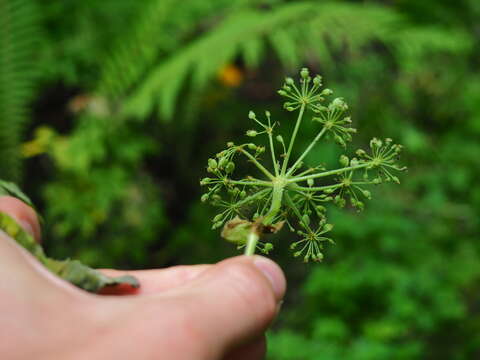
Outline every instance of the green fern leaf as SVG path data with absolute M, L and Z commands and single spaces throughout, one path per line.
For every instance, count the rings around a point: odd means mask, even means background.
M 34 52 L 39 33 L 38 28 L 38 12 L 34 0 L 0 0 L 0 154 L 1 158 L 0 171 L 3 179 L 19 181 L 21 167 L 20 146 L 24 129 L 29 118 L 28 105 L 32 98 L 35 73 L 35 59 Z

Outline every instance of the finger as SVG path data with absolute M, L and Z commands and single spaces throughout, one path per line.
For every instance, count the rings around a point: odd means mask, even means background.
M 40 241 L 41 233 L 39 222 L 36 214 L 33 208 L 32 208 L 16 198 L 8 196 L 0 196 L 0 211 L 4 212 L 8 214 L 18 221 L 20 225 L 38 241 Z
M 230 349 L 253 340 L 263 334 L 277 312 L 277 305 L 284 295 L 286 284 L 284 276 L 280 268 L 272 261 L 259 256 L 250 257 L 242 256 L 226 260 L 206 270 L 194 280 L 190 282 L 188 287 L 181 287 L 149 298 L 149 309 L 145 308 L 150 318 L 156 318 L 151 313 L 157 313 L 159 318 L 164 317 L 165 313 L 169 314 L 168 320 L 171 321 L 169 334 L 172 338 L 176 337 L 187 339 L 191 337 L 196 338 L 193 342 L 200 346 L 194 353 L 204 355 L 196 357 L 215 359 L 225 355 Z M 151 326 L 156 326 L 152 321 Z
M 194 279 L 206 270 L 212 266 L 210 265 L 196 265 L 192 266 L 177 266 L 165 269 L 149 270 L 129 271 L 128 274 L 135 276 L 139 281 L 141 285 L 140 288 L 134 288 L 128 285 L 122 285 L 104 288 L 100 292 L 101 295 L 120 295 L 143 294 L 150 294 L 163 292 L 183 285 L 193 280 Z M 115 277 L 125 275 L 124 271 L 108 269 L 101 269 L 100 271 L 106 275 Z
M 244 359 L 253 360 L 261 360 L 265 359 L 266 351 L 267 348 L 265 336 L 263 335 L 258 339 L 231 351 L 228 355 L 224 357 L 224 360 L 246 360 Z

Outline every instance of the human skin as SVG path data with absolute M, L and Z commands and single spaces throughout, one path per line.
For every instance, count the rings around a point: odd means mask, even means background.
M 286 287 L 286 282 L 280 267 L 270 260 L 259 256 L 249 257 L 242 256 L 228 259 L 213 265 L 180 266 L 164 269 L 129 272 L 140 280 L 141 288 L 137 290 L 126 287 L 108 291 L 122 296 L 103 296 L 87 293 L 56 277 L 47 270 L 32 256 L 0 230 L 0 311 L 2 325 L 0 329 L 0 353 L 3 360 L 49 360 L 53 359 L 72 360 L 96 359 L 177 360 L 259 360 L 264 358 L 266 347 L 264 333 L 276 315 Z M 40 227 L 34 210 L 14 197 L 0 197 L 0 211 L 7 212 L 40 242 Z M 102 270 L 112 274 L 124 274 L 116 270 Z

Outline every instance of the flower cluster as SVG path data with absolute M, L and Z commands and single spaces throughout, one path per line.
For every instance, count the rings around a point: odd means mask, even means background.
M 298 84 L 291 78 L 287 78 L 278 93 L 287 99 L 283 106 L 287 111 L 298 113 L 294 128 L 287 141 L 278 132 L 277 123 L 273 122 L 268 110 L 262 119 L 250 110 L 248 117 L 257 127 L 246 131 L 246 136 L 251 139 L 261 136 L 267 136 L 267 146 L 258 145 L 252 142 L 237 145 L 229 141 L 226 148 L 208 160 L 207 172 L 211 175 L 201 180 L 201 185 L 206 187 L 206 191 L 202 196 L 202 201 L 209 202 L 221 210 L 213 219 L 213 229 L 223 227 L 222 236 L 245 250 L 245 254 L 252 254 L 257 250 L 267 253 L 274 247 L 271 243 L 264 242 L 265 235 L 278 232 L 284 225 L 301 238 L 290 245 L 295 257 L 302 256 L 305 261 L 321 261 L 324 243 L 334 243 L 327 235 L 334 227 L 327 222 L 327 202 L 342 207 L 349 206 L 359 211 L 363 209 L 365 200 L 371 199 L 371 193 L 366 187 L 387 182 L 400 182 L 395 173 L 406 169 L 396 164 L 402 146 L 393 143 L 391 139 L 380 140 L 375 138 L 371 140 L 369 150 L 356 150 L 354 158 L 342 155 L 339 160 L 339 168 L 327 169 L 320 165 L 309 166 L 304 163 L 305 158 L 321 139 L 332 139 L 344 149 L 356 131 L 351 125 L 351 119 L 347 114 L 348 106 L 342 98 L 326 99 L 334 93 L 329 89 L 322 89 L 322 78 L 318 75 L 312 78 L 307 68 L 300 70 L 300 80 Z M 318 129 L 310 144 L 302 152 L 295 148 L 295 141 L 304 119 L 308 118 L 318 124 Z M 244 159 L 252 165 L 257 174 L 234 177 L 236 158 Z M 293 162 L 293 154 L 298 154 Z

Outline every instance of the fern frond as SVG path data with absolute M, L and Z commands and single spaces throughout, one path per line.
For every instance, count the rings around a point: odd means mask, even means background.
M 170 119 L 174 111 L 177 97 L 187 77 L 191 77 L 193 90 L 197 91 L 213 78 L 224 65 L 239 57 L 244 59 L 247 67 L 257 67 L 266 55 L 267 46 L 273 50 L 286 69 L 296 67 L 308 58 L 325 62 L 330 60 L 332 50 L 343 47 L 347 44 L 350 51 L 363 51 L 363 47 L 374 41 L 380 41 L 392 50 L 393 55 L 397 57 L 399 67 L 408 66 L 401 60 L 414 51 L 425 49 L 453 52 L 457 49 L 459 39 L 465 40 L 460 34 L 450 33 L 441 29 L 414 28 L 399 14 L 386 6 L 331 2 L 298 1 L 279 5 L 267 10 L 254 8 L 251 4 L 233 11 L 220 22 L 161 60 L 149 71 L 145 71 L 145 77 L 125 100 L 121 110 L 128 116 L 144 118 L 156 108 L 164 120 Z
M 0 173 L 3 179 L 14 181 L 18 181 L 21 169 L 20 146 L 24 129 L 29 117 L 28 105 L 32 98 L 35 62 L 34 53 L 38 36 L 38 12 L 34 0 L 0 0 L 0 156 L 2 160 L 0 164 Z
M 157 101 L 161 104 L 161 114 L 166 118 L 170 118 L 173 112 L 177 94 L 189 71 L 193 72 L 193 86 L 198 88 L 204 85 L 210 78 L 216 74 L 219 68 L 237 55 L 240 50 L 246 47 L 241 45 L 257 39 L 277 28 L 280 28 L 297 19 L 304 16 L 313 9 L 312 3 L 302 3 L 285 5 L 274 11 L 245 10 L 234 14 L 226 19 L 219 25 L 169 58 L 150 74 L 148 78 L 126 103 L 124 110 L 127 114 L 142 117 L 148 114 L 152 109 Z

